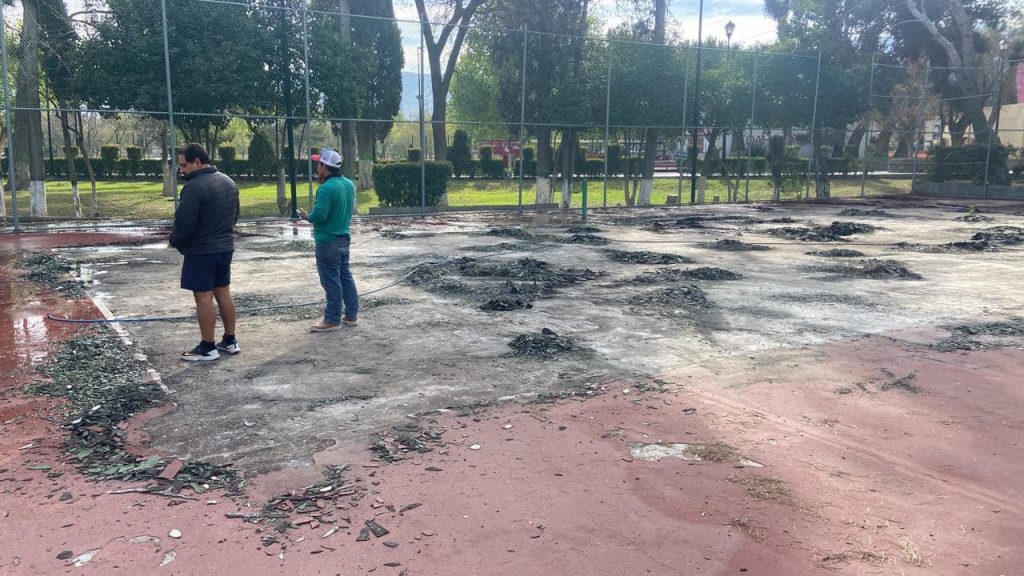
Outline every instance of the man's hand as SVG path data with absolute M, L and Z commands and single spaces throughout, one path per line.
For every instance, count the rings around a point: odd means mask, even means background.
M 304 220 L 307 219 L 308 214 L 309 213 L 302 209 L 297 209 L 297 213 L 299 217 L 299 218 Z

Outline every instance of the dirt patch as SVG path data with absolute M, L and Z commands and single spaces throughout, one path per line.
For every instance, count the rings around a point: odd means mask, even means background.
M 695 216 L 688 216 L 674 220 L 657 220 L 644 227 L 644 229 L 657 232 L 675 229 L 704 229 L 709 228 L 708 224 L 716 222 L 725 223 L 748 224 L 756 224 L 762 222 L 760 220 L 746 216 L 732 215 L 722 215 L 718 216 L 708 215 L 699 215 Z
M 545 327 L 541 332 L 522 334 L 518 335 L 509 345 L 513 350 L 512 355 L 517 357 L 528 356 L 546 359 L 551 359 L 564 354 L 583 350 L 569 338 L 560 335 Z
M 630 282 L 634 284 L 654 284 L 668 282 L 677 282 L 687 280 L 700 280 L 727 281 L 738 280 L 742 278 L 740 274 L 719 268 L 711 267 L 702 267 L 690 270 L 674 269 L 662 269 L 637 276 Z
M 806 252 L 807 254 L 817 256 L 833 258 L 840 258 L 863 257 L 864 253 L 856 250 L 848 249 L 828 249 L 830 250 Z
M 912 251 L 930 253 L 998 251 L 1005 247 L 1019 245 L 1024 243 L 1024 228 L 1012 226 L 997 226 L 974 234 L 969 241 L 959 241 L 943 244 L 933 245 L 901 242 L 893 245 L 893 249 L 897 250 Z
M 628 303 L 633 309 L 639 312 L 671 316 L 677 316 L 685 312 L 694 313 L 704 313 L 715 306 L 702 289 L 695 285 L 690 284 L 682 286 L 676 286 L 635 295 L 628 299 Z
M 855 208 L 848 208 L 839 212 L 837 216 L 854 217 L 893 217 L 893 215 L 880 209 L 870 209 L 866 210 Z
M 601 245 L 609 244 L 609 240 L 603 237 L 592 234 L 574 234 L 558 241 L 562 243 L 578 244 Z
M 612 250 L 605 250 L 605 254 L 613 261 L 621 263 L 648 265 L 660 265 L 690 263 L 695 262 L 690 258 L 678 255 L 643 251 L 632 251 Z
M 836 221 L 828 226 L 804 227 L 789 227 L 777 228 L 767 232 L 772 235 L 794 240 L 809 241 L 844 241 L 847 236 L 872 232 L 878 228 L 870 225 L 851 222 Z
M 27 271 L 24 277 L 29 280 L 61 293 L 67 297 L 76 299 L 86 296 L 84 284 L 78 277 L 79 271 L 79 266 L 71 260 L 58 255 L 35 254 L 26 256 L 22 258 L 21 266 Z
M 902 263 L 892 260 L 867 259 L 853 265 L 831 269 L 835 272 L 850 276 L 870 279 L 885 280 L 889 279 L 912 280 L 921 280 L 922 276 L 908 269 Z
M 233 293 L 232 296 L 239 314 L 243 316 L 274 317 L 288 319 L 317 319 L 321 314 L 323 306 L 319 303 L 297 303 L 285 301 L 263 295 L 248 293 Z
M 710 249 L 726 251 L 766 251 L 771 249 L 768 245 L 750 244 L 731 239 L 723 239 L 712 243 L 706 243 L 698 244 L 699 247 Z

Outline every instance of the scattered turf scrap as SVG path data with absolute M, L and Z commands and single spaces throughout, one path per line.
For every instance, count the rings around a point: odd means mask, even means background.
M 886 376 L 886 380 L 880 386 L 880 391 L 897 390 L 916 395 L 920 393 L 921 389 L 913 383 L 917 378 L 916 372 L 912 372 L 902 377 L 898 377 L 892 372 L 886 369 L 882 369 L 881 372 Z
M 971 223 L 990 222 L 994 221 L 995 217 L 987 216 L 975 213 L 970 213 L 965 215 L 954 218 L 954 220 L 958 221 Z
M 692 259 L 687 257 L 673 254 L 658 253 L 646 251 L 628 251 L 608 249 L 604 252 L 612 261 L 623 263 L 649 265 L 665 265 L 670 264 L 693 263 Z
M 489 244 L 468 246 L 463 248 L 461 250 L 474 252 L 497 253 L 523 251 L 529 249 L 528 244 L 514 243 L 500 243 L 498 244 Z
M 715 306 L 707 297 L 706 293 L 696 285 L 689 284 L 681 286 L 674 286 L 667 288 L 639 294 L 629 298 L 628 302 L 630 306 L 641 311 L 677 315 L 686 312 L 702 313 Z
M 313 253 L 315 249 L 315 242 L 302 240 L 281 242 L 282 241 L 271 241 L 255 242 L 246 244 L 247 249 L 256 251 L 272 253 L 303 252 Z
M 897 261 L 889 260 L 867 259 L 851 265 L 832 269 L 833 271 L 850 276 L 880 280 L 894 279 L 907 280 L 919 280 L 923 277 L 910 270 Z
M 687 280 L 702 280 L 725 281 L 738 280 L 742 278 L 740 274 L 716 267 L 700 267 L 690 270 L 686 270 L 670 268 L 653 271 L 635 277 L 632 282 L 636 284 L 654 284 L 666 282 L 677 282 Z
M 512 356 L 531 356 L 546 359 L 551 359 L 559 355 L 582 350 L 570 339 L 560 335 L 545 327 L 540 333 L 521 334 L 508 344 L 513 349 Z
M 723 239 L 716 242 L 697 244 L 703 248 L 726 251 L 764 251 L 772 249 L 767 245 L 750 244 L 731 239 Z
M 695 444 L 690 446 L 688 451 L 702 461 L 722 463 L 723 462 L 736 462 L 744 458 L 734 447 L 722 442 L 712 442 L 705 444 Z
M 592 234 L 574 234 L 570 236 L 559 240 L 559 242 L 566 243 L 577 244 L 604 245 L 609 243 L 609 240 L 603 237 Z
M 534 235 L 527 231 L 520 228 L 510 228 L 507 227 L 503 228 L 495 228 L 491 229 L 486 233 L 487 235 L 514 238 L 524 240 L 534 239 Z
M 324 523 L 334 526 L 319 538 L 326 538 L 339 530 L 339 526 L 347 529 L 351 523 L 348 511 L 349 507 L 357 506 L 367 493 L 359 478 L 349 482 L 343 475 L 348 468 L 348 464 L 340 466 L 328 466 L 325 471 L 323 480 L 305 488 L 270 498 L 259 511 L 254 513 L 238 512 L 228 512 L 225 517 L 241 519 L 249 523 L 268 525 L 280 533 L 303 526 L 318 528 Z M 268 546 L 279 543 L 277 537 L 269 533 L 262 537 L 263 546 Z
M 953 327 L 952 330 L 966 335 L 977 336 L 981 335 L 994 336 L 1024 337 L 1024 318 L 1016 317 L 1004 322 L 994 322 L 975 325 L 965 325 Z
M 604 275 L 604 272 L 572 268 L 559 269 L 553 268 L 547 262 L 531 258 L 523 258 L 496 264 L 485 264 L 470 258 L 461 258 L 451 263 L 450 268 L 455 272 L 463 276 L 472 277 L 491 277 L 544 282 L 548 282 L 555 286 L 565 286 L 584 281 L 594 280 Z
M 1012 246 L 1024 243 L 1024 228 L 1013 226 L 997 226 L 979 232 L 972 236 L 971 240 L 977 242 L 983 242 L 991 245 L 1000 246 Z
M 70 260 L 58 255 L 34 254 L 23 257 L 22 265 L 27 271 L 25 278 L 33 282 L 44 285 L 48 288 L 62 293 L 70 298 L 82 298 L 86 294 L 84 283 L 74 276 L 78 273 L 78 266 Z
M 393 462 L 405 459 L 411 453 L 425 453 L 433 451 L 434 447 L 443 445 L 442 436 L 446 429 L 421 425 L 418 421 L 410 421 L 393 427 L 392 431 L 378 432 L 378 439 L 371 447 L 375 460 Z
M 756 499 L 776 503 L 792 503 L 790 488 L 781 479 L 759 475 L 749 475 L 747 476 L 733 476 L 729 480 L 746 488 L 748 494 Z
M 489 300 L 479 307 L 484 311 L 509 311 L 532 308 L 532 303 L 528 300 L 506 297 L 497 297 Z
M 806 227 L 783 227 L 768 231 L 769 234 L 789 239 L 807 241 L 843 241 L 847 236 L 872 232 L 877 228 L 870 225 L 851 222 L 836 221 L 828 226 Z
M 793 223 L 798 222 L 794 218 L 790 217 L 780 217 L 767 220 L 768 223 L 780 223 L 778 224 L 787 223 Z
M 287 319 L 313 319 L 321 315 L 320 303 L 294 303 L 277 300 L 272 297 L 244 292 L 242 293 L 234 293 L 232 296 L 239 315 L 267 317 L 277 317 Z
M 406 234 L 393 230 L 387 230 L 380 233 L 380 235 L 382 238 L 398 240 L 408 239 L 410 236 Z
M 32 393 L 66 398 L 68 414 L 65 426 L 69 433 L 65 437 L 65 452 L 75 459 L 75 465 L 87 476 L 102 480 L 115 480 L 151 483 L 132 491 L 158 493 L 167 496 L 176 495 L 186 488 L 198 493 L 217 488 L 225 488 L 232 492 L 239 492 L 246 482 L 229 466 L 220 466 L 199 462 L 186 462 L 172 478 L 160 478 L 161 473 L 174 458 L 152 457 L 144 460 L 126 451 L 124 432 L 118 425 L 135 414 L 157 405 L 163 400 L 163 393 L 157 382 L 143 382 L 144 362 L 135 359 L 135 351 L 124 344 L 109 328 L 99 326 L 90 328 L 61 343 L 54 358 L 38 370 L 50 380 L 31 385 L 27 390 Z
M 893 215 L 880 209 L 867 209 L 867 210 L 856 208 L 847 208 L 838 213 L 839 216 L 852 217 L 890 217 Z
M 567 232 L 573 234 L 593 234 L 602 232 L 602 229 L 596 227 L 590 226 L 575 226 L 567 229 Z
M 828 250 L 807 252 L 808 255 L 812 255 L 833 258 L 842 258 L 863 257 L 864 253 L 856 250 L 848 249 L 830 249 Z

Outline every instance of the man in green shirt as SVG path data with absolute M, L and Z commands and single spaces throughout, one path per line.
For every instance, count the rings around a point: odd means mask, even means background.
M 340 169 L 342 158 L 336 151 L 325 149 L 319 154 L 311 157 L 316 164 L 318 178 L 321 183 L 317 190 L 314 205 L 311 211 L 298 210 L 299 216 L 313 224 L 316 262 L 321 284 L 326 294 L 326 303 L 323 321 L 311 327 L 312 332 L 325 332 L 340 329 L 342 325 L 353 326 L 357 324 L 358 296 L 354 280 L 349 268 L 350 248 L 350 225 L 355 199 L 355 187 L 352 181 L 342 175 Z M 341 311 L 344 303 L 344 315 Z

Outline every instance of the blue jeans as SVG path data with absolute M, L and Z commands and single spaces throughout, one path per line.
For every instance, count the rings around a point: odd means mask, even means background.
M 345 318 L 356 321 L 358 312 L 358 295 L 354 280 L 349 269 L 350 245 L 350 236 L 341 236 L 328 243 L 317 244 L 315 250 L 316 263 L 321 284 L 326 294 L 326 305 L 324 315 L 324 323 L 339 324 L 342 317 L 342 303 L 344 303 Z

